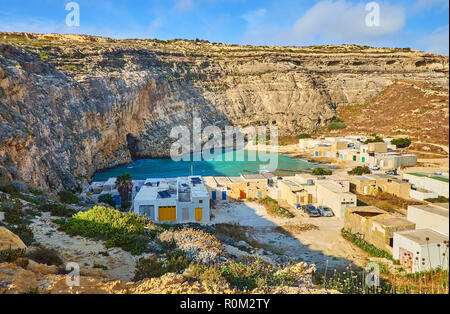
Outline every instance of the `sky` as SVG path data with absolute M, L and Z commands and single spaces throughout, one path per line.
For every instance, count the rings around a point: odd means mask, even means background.
M 0 31 L 19 32 L 88 34 L 116 38 L 200 39 L 231 44 L 299 46 L 334 44 L 355 44 L 382 47 L 411 48 L 445 55 L 449 55 L 449 0 L 397 0 L 373 1 L 339 0 L 146 0 L 24 0 L 20 1 L 0 0 Z M 73 5 L 66 10 L 66 5 L 74 1 L 79 9 L 79 26 L 76 22 Z

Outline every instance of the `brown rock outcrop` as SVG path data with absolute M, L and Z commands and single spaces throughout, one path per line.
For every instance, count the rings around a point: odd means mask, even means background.
M 400 78 L 429 82 L 448 89 L 448 57 L 404 49 L 388 49 L 361 47 L 352 45 L 313 47 L 264 47 L 234 46 L 197 41 L 120 40 L 76 35 L 0 33 L 0 164 L 3 175 L 13 179 L 34 182 L 46 188 L 73 188 L 87 183 L 87 179 L 97 170 L 130 162 L 132 157 L 167 157 L 172 140 L 169 135 L 172 127 L 183 125 L 191 127 L 194 115 L 201 117 L 204 125 L 254 125 L 277 125 L 282 134 L 291 135 L 319 129 L 336 116 L 336 107 L 367 102 Z
M 26 246 L 20 238 L 15 234 L 10 231 L 4 227 L 0 227 L 0 252 L 1 250 L 12 249 L 24 249 L 28 248 Z

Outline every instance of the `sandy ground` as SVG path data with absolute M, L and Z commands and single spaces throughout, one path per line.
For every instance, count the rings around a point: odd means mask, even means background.
M 42 217 L 35 219 L 30 226 L 33 231 L 36 241 L 47 247 L 56 249 L 62 256 L 65 263 L 73 262 L 78 263 L 80 267 L 85 266 L 92 267 L 96 264 L 104 265 L 109 269 L 102 271 L 108 278 L 122 280 L 126 282 L 131 281 L 133 276 L 136 262 L 139 258 L 119 248 L 115 248 L 107 249 L 104 245 L 102 241 L 94 241 L 78 236 L 71 237 L 64 233 L 56 230 L 56 225 L 50 221 L 57 217 L 50 217 L 49 213 L 43 213 Z M 103 256 L 98 252 L 108 252 L 110 256 Z
M 344 269 L 350 264 L 354 264 L 358 266 L 364 265 L 368 257 L 366 253 L 342 238 L 340 231 L 343 226 L 343 220 L 335 217 L 329 218 L 325 217 L 315 218 L 304 217 L 301 213 L 292 219 L 273 217 L 267 214 L 265 208 L 259 204 L 248 202 L 234 202 L 218 204 L 213 212 L 215 216 L 213 223 L 229 223 L 238 224 L 242 226 L 251 227 L 253 231 L 251 235 L 255 240 L 268 245 L 285 254 L 304 261 L 310 264 L 314 264 L 319 268 L 324 268 L 328 265 L 328 269 Z M 320 228 L 317 230 L 306 231 L 300 234 L 289 236 L 273 231 L 276 227 L 288 224 L 296 224 L 294 223 L 302 224 L 309 223 Z

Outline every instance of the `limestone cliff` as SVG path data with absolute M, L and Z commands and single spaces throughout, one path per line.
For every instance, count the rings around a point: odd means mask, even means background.
M 180 125 L 190 126 L 194 115 L 201 117 L 204 125 L 277 125 L 282 133 L 290 135 L 316 130 L 336 117 L 336 107 L 363 103 L 371 99 L 399 79 L 425 81 L 448 89 L 448 57 L 404 49 L 382 49 L 356 46 L 276 47 L 233 46 L 200 41 L 116 40 L 105 38 L 75 35 L 0 33 L 0 177 L 34 182 L 45 188 L 71 188 L 86 184 L 88 178 L 97 170 L 129 162 L 131 158 L 167 156 L 171 140 L 169 136 L 172 127 Z

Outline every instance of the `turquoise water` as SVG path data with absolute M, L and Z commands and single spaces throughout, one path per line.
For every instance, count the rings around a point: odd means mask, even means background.
M 130 164 L 98 172 L 93 177 L 92 181 L 104 181 L 111 177 L 116 177 L 124 173 L 130 173 L 134 179 L 139 180 L 150 178 L 170 178 L 191 175 L 191 165 L 195 175 L 208 176 L 220 176 L 235 177 L 246 172 L 258 172 L 261 170 L 273 171 L 279 174 L 292 174 L 292 172 L 279 170 L 281 169 L 296 170 L 308 170 L 318 166 L 300 159 L 292 158 L 286 155 L 276 154 L 260 156 L 253 151 L 240 150 L 236 151 L 231 150 L 227 150 L 209 160 L 193 161 L 194 155 L 191 154 L 190 161 L 180 161 L 176 162 L 171 159 L 150 159 L 136 160 Z M 277 163 L 273 162 L 278 157 Z M 199 159 L 199 153 L 195 155 Z

